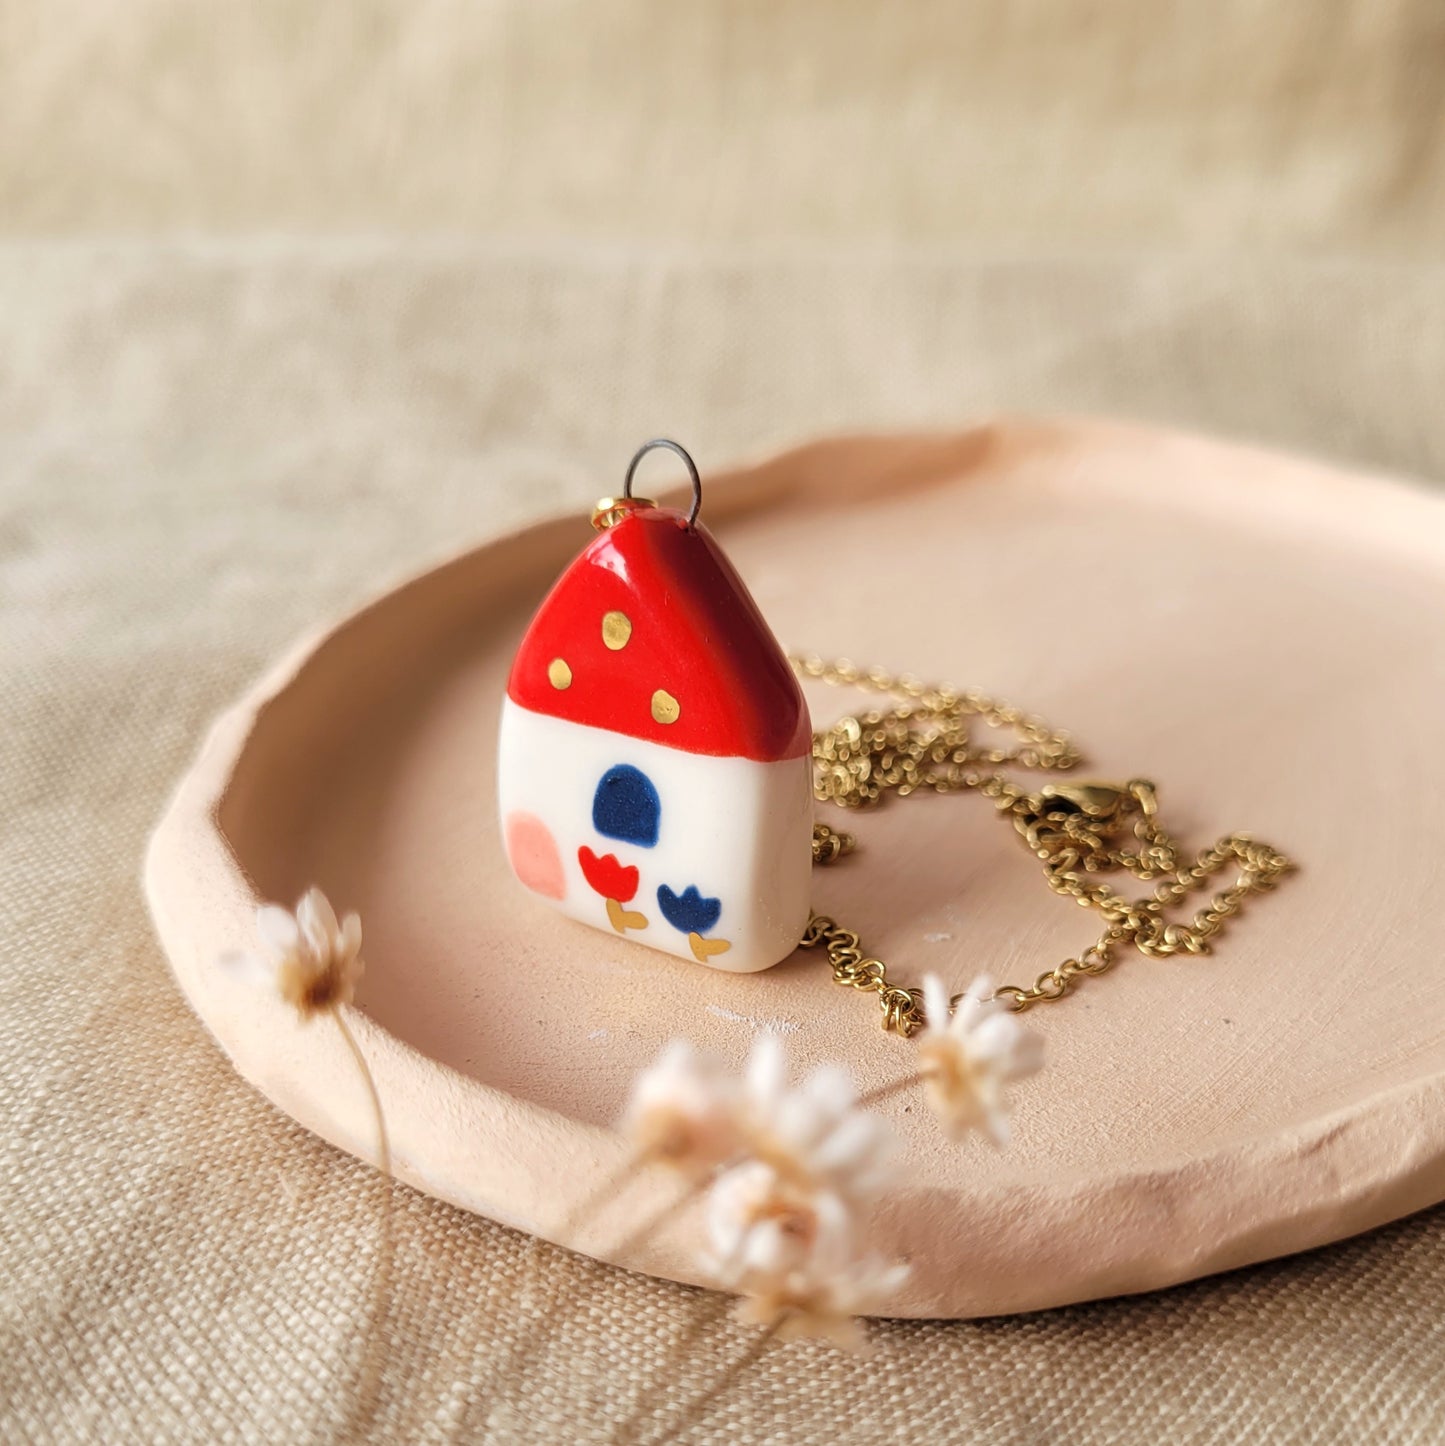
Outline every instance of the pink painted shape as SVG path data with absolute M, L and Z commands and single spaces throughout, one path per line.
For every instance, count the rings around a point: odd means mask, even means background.
M 558 901 L 565 899 L 566 888 L 561 859 L 555 840 L 546 825 L 534 815 L 523 812 L 513 812 L 506 820 L 505 833 L 508 852 L 513 869 L 520 882 L 536 893 Z

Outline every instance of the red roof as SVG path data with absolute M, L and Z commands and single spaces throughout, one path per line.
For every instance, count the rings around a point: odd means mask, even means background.
M 508 682 L 509 697 L 527 709 L 699 754 L 773 761 L 806 755 L 812 748 L 809 715 L 796 677 L 746 587 L 710 534 L 673 509 L 642 507 L 628 512 L 598 535 L 558 581 L 541 606 L 520 647 Z

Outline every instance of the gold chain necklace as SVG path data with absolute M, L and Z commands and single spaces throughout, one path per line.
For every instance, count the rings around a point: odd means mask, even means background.
M 991 800 L 1041 864 L 1051 889 L 1101 913 L 1105 928 L 1088 948 L 1039 975 L 1032 986 L 1006 985 L 996 991 L 1018 1011 L 1066 997 L 1082 977 L 1108 972 L 1128 944 L 1150 958 L 1209 953 L 1211 941 L 1252 895 L 1268 892 L 1293 865 L 1284 854 L 1243 834 L 1229 834 L 1188 862 L 1159 822 L 1154 784 L 1049 783 L 1031 794 L 998 771 L 1003 766 L 1064 773 L 1079 765 L 1081 755 L 1068 736 L 1001 700 L 813 656 L 789 658 L 799 676 L 893 698 L 893 708 L 847 716 L 813 736 L 814 797 L 852 810 L 876 807 L 891 793 L 974 791 Z M 892 984 L 883 961 L 866 956 L 856 933 L 815 912 L 800 943 L 825 948 L 836 983 L 878 995 L 884 1029 L 908 1037 L 924 1023 L 921 991 Z M 1179 904 L 1233 864 L 1238 876 L 1186 922 L 1167 920 L 1164 910 Z M 814 863 L 831 865 L 855 848 L 854 836 L 818 823 L 813 838 Z M 1152 896 L 1130 901 L 1096 876 L 1116 869 L 1155 884 Z M 972 736 L 974 721 L 1014 732 L 1018 742 L 1009 748 L 984 748 Z

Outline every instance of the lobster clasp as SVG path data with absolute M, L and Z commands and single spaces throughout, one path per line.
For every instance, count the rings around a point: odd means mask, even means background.
M 1104 782 L 1082 782 L 1078 783 L 1050 783 L 1041 788 L 1038 795 L 1039 813 L 1044 816 L 1050 813 L 1081 814 L 1094 819 L 1109 819 L 1118 813 L 1130 795 L 1128 787 Z
M 1080 815 L 1098 821 L 1111 820 L 1135 807 L 1147 817 L 1152 818 L 1157 812 L 1157 795 L 1154 785 L 1146 780 L 1133 780 L 1125 785 L 1098 781 L 1050 783 L 1045 785 L 1030 800 L 1030 812 L 1040 819 L 1051 814 Z

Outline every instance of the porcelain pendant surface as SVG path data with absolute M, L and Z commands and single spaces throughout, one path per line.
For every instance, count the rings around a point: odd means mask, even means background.
M 806 705 L 790 666 L 741 580 L 709 533 L 674 510 L 641 504 L 624 508 L 566 571 L 541 606 L 518 650 L 503 708 L 499 756 L 499 806 L 505 845 L 515 876 L 536 895 L 580 921 L 712 968 L 748 973 L 772 966 L 794 950 L 809 917 L 812 817 L 811 733 Z

